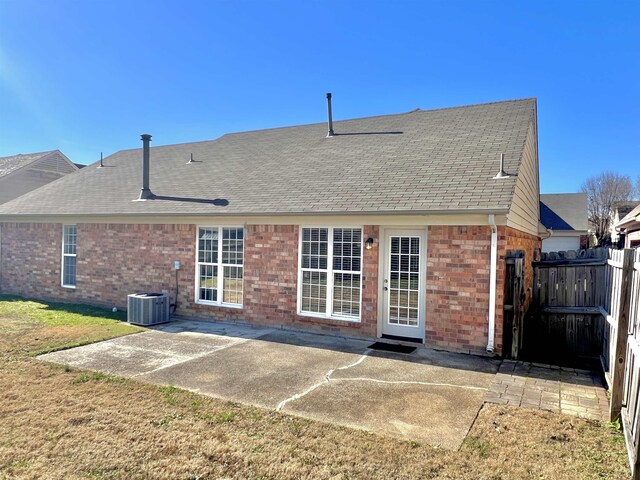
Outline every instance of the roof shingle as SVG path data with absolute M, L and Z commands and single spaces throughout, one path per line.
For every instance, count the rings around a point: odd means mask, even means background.
M 150 187 L 157 199 L 136 202 L 141 185 L 142 149 L 120 151 L 104 159 L 104 169 L 95 164 L 0 207 L 0 215 L 120 215 L 124 214 L 155 215 L 191 214 L 196 215 L 294 214 L 365 212 L 369 213 L 509 210 L 517 177 L 495 180 L 500 153 L 505 153 L 505 170 L 511 174 L 518 171 L 527 134 L 535 115 L 535 98 L 428 111 L 418 110 L 407 113 L 333 122 L 336 136 L 326 139 L 326 123 L 229 134 L 211 141 L 151 147 Z M 195 163 L 187 164 L 192 153 Z

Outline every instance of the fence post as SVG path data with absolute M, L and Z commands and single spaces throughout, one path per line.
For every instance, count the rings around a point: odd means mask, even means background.
M 610 421 L 615 421 L 619 419 L 622 406 L 624 387 L 625 366 L 628 338 L 628 325 L 631 295 L 632 278 L 634 266 L 633 261 L 634 250 L 630 249 L 624 249 L 622 275 L 620 295 L 617 324 L 617 336 L 615 346 L 615 364 L 609 366 L 611 373 L 611 394 L 609 416 Z

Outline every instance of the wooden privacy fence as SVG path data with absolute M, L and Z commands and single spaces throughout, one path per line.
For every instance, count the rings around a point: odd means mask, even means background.
M 597 249 L 543 254 L 542 259 L 534 264 L 534 277 L 533 300 L 526 322 L 526 331 L 523 350 L 526 357 L 556 363 L 596 363 L 602 352 L 603 319 L 605 292 L 604 287 L 608 256 L 608 249 Z
M 574 358 L 599 356 L 610 393 L 610 406 L 609 417 L 612 422 L 621 418 L 633 480 L 640 480 L 640 249 L 612 250 L 598 249 L 578 252 L 563 252 L 543 255 L 542 261 L 534 262 L 534 290 L 532 307 L 528 317 L 525 339 L 526 351 L 537 353 L 541 350 L 563 353 Z
M 610 420 L 621 418 L 633 479 L 640 479 L 640 429 L 638 424 L 640 415 L 639 401 L 640 383 L 640 249 L 627 249 L 616 251 L 612 250 L 607 265 L 605 280 L 606 297 L 604 306 L 606 322 L 604 326 L 602 364 L 610 393 Z

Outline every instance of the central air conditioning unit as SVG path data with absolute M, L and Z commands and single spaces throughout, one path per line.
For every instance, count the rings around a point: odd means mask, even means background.
M 168 294 L 164 293 L 137 293 L 128 295 L 127 319 L 128 323 L 136 325 L 147 326 L 169 322 L 169 315 L 170 307 Z

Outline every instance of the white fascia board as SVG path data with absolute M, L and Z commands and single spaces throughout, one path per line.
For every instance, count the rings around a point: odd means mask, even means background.
M 116 215 L 112 216 L 46 215 L 21 216 L 0 215 L 0 222 L 15 223 L 54 223 L 103 224 L 107 223 L 122 224 L 201 224 L 205 223 L 247 225 L 317 225 L 347 226 L 355 224 L 365 225 L 410 226 L 446 225 L 454 226 L 487 225 L 487 214 L 466 214 L 460 213 L 438 214 L 403 214 L 393 215 L 375 214 L 369 215 L 357 214 L 323 215 L 315 214 L 311 215 L 235 216 L 202 216 L 152 215 L 146 216 Z M 495 214 L 496 225 L 507 225 L 507 219 L 505 214 Z

